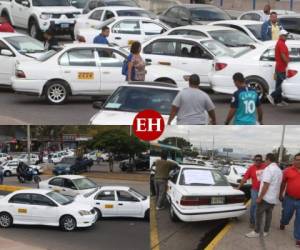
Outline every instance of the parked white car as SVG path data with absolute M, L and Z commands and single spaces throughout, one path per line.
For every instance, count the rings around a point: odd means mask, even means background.
M 17 158 L 13 159 L 14 160 L 22 161 L 23 162 L 30 165 L 35 165 L 39 163 L 39 156 L 36 154 L 31 153 L 30 156 L 30 162 L 28 162 L 28 154 L 26 153 L 22 153 L 24 154 L 20 154 Z
M 237 90 L 231 77 L 237 72 L 242 72 L 246 79 L 246 83 L 257 90 L 261 96 L 263 96 L 273 91 L 275 87 L 274 73 L 275 71 L 275 49 L 276 41 L 267 41 L 262 45 L 253 50 L 251 49 L 232 58 L 228 57 L 221 58 L 217 58 L 215 62 L 214 69 L 211 76 L 212 84 L 212 89 L 216 92 L 230 94 Z M 300 41 L 296 40 L 288 40 L 286 44 L 290 52 L 290 59 L 292 63 L 289 64 L 287 72 L 287 77 L 292 81 L 297 78 L 298 72 L 297 70 L 300 59 Z
M 122 66 L 125 59 L 127 59 L 129 53 L 119 47 L 93 44 L 73 44 L 67 46 L 62 50 L 49 58 L 34 62 L 28 63 L 24 62 L 17 65 L 16 76 L 12 77 L 13 89 L 17 92 L 25 94 L 34 94 L 40 96 L 45 96 L 48 101 L 52 104 L 60 104 L 67 100 L 70 95 L 84 95 L 89 96 L 110 95 L 120 86 L 125 83 L 125 77 L 122 73 Z M 181 87 L 188 87 L 189 72 L 161 65 L 149 65 L 145 67 L 147 71 L 146 77 L 146 81 L 151 81 L 169 82 Z
M 62 152 L 53 152 L 55 153 L 50 153 L 50 160 L 49 158 L 50 163 L 52 163 L 56 164 L 60 162 L 64 157 L 67 157 L 67 155 Z
M 139 41 L 142 43 L 154 36 L 158 36 L 168 30 L 169 26 L 159 21 L 144 17 L 132 17 L 124 17 L 112 18 L 101 23 L 100 25 L 94 26 L 94 28 L 82 28 L 77 30 L 75 35 L 84 37 L 87 43 L 93 43 L 94 38 L 99 34 L 102 27 L 106 26 L 110 28 L 110 34 L 108 38 L 108 41 L 113 44 L 123 47 L 130 46 L 133 41 Z
M 152 109 L 161 113 L 166 123 L 171 110 L 171 106 L 174 99 L 178 93 L 180 89 L 170 84 L 144 82 L 134 82 L 120 87 L 108 98 L 104 104 L 97 105 L 94 107 L 100 109 L 90 120 L 90 125 L 132 125 L 134 119 L 138 112 L 148 109 Z
M 62 195 L 71 196 L 73 197 L 79 194 L 85 194 L 95 190 L 98 186 L 98 185 L 91 180 L 83 176 L 77 175 L 59 175 L 61 176 L 56 176 L 46 180 L 40 182 L 39 184 L 39 188 L 42 189 L 48 189 L 61 193 Z
M 14 224 L 31 225 L 38 225 L 59 226 L 66 231 L 72 231 L 77 228 L 93 226 L 97 219 L 97 214 L 93 207 L 93 206 L 74 201 L 56 192 L 50 190 L 32 189 L 27 189 L 25 190 L 16 191 L 0 199 L 0 227 L 7 228 Z
M 79 29 L 84 28 L 91 28 L 98 27 L 103 22 L 113 17 L 136 16 L 146 17 L 154 19 L 156 18 L 155 14 L 142 8 L 137 7 L 121 6 L 106 6 L 102 7 L 99 7 L 94 9 L 88 13 L 80 16 L 76 21 L 75 27 L 74 30 L 75 34 L 77 34 Z
M 108 153 L 104 153 L 100 151 L 95 150 L 91 152 L 86 154 L 85 155 L 86 158 L 91 159 L 94 161 L 95 161 L 99 160 L 97 158 L 97 152 L 100 152 L 101 155 L 99 159 L 101 160 L 99 161 L 108 161 L 109 157 L 109 154 Z
M 94 207 L 98 214 L 98 218 L 105 217 L 130 217 L 150 219 L 149 218 L 150 202 L 150 198 L 133 189 L 129 187 L 121 186 L 103 186 L 91 192 L 84 195 L 77 196 L 75 199 L 83 204 L 87 204 Z
M 264 21 L 265 19 L 265 12 L 264 14 L 263 10 L 250 10 L 252 11 L 247 11 L 242 13 L 237 19 L 242 20 L 247 20 L 260 21 Z M 278 16 L 284 15 L 288 15 L 296 13 L 296 12 L 288 10 L 278 10 L 274 9 L 276 10 L 271 10 L 271 12 L 276 12 Z
M 161 36 L 151 39 L 143 44 L 142 52 L 141 54 L 146 62 L 156 65 L 164 65 L 171 66 L 175 68 L 187 71 L 191 74 L 195 73 L 199 75 L 201 80 L 200 87 L 210 87 L 210 82 L 209 75 L 213 68 L 213 64 L 215 59 L 220 56 L 227 56 L 229 57 L 233 56 L 234 52 L 216 40 L 194 36 L 180 35 Z
M 0 164 L 8 160 L 10 157 L 8 154 L 4 153 L 0 153 Z
M 242 50 L 246 47 L 258 45 L 260 44 L 244 33 L 238 30 L 232 28 L 219 26 L 207 25 L 188 25 L 186 26 L 182 26 L 174 28 L 165 32 L 164 35 L 185 35 L 198 36 L 202 38 L 208 38 L 213 39 L 218 41 L 227 47 L 231 48 L 234 52 L 238 52 Z
M 261 30 L 263 22 L 259 21 L 243 20 L 226 20 L 222 21 L 218 21 L 210 23 L 210 25 L 228 27 L 233 28 L 242 32 L 243 32 L 247 35 L 254 40 L 258 42 L 261 42 L 262 38 L 261 37 Z
M 242 215 L 246 212 L 246 207 L 244 203 L 245 199 L 244 193 L 233 188 L 227 181 L 220 171 L 215 169 L 190 165 L 182 165 L 170 172 L 170 177 L 168 183 L 168 187 L 167 196 L 170 203 L 170 216 L 173 221 L 181 220 L 186 222 L 212 220 L 216 220 L 226 218 L 238 217 Z
M 232 186 L 237 187 L 240 183 L 244 176 L 247 170 L 247 167 L 240 165 L 231 165 L 229 166 L 222 166 L 220 170 L 225 177 Z M 251 185 L 251 180 L 249 180 L 243 185 L 250 187 Z
M 1 43 L 0 50 L 0 86 L 11 87 L 11 78 L 15 72 L 15 66 L 17 62 L 24 61 L 32 61 L 36 58 L 46 53 L 43 43 L 26 35 L 17 33 L 10 33 L 0 32 L 0 45 Z
M 7 161 L 2 163 L 0 166 L 1 167 L 3 168 L 3 172 L 4 176 L 8 177 L 17 174 L 17 168 L 20 161 L 18 160 L 9 160 Z M 38 174 L 40 174 L 44 172 L 43 168 L 42 167 L 38 165 L 34 165 L 30 164 L 29 167 L 30 167 L 37 170 Z

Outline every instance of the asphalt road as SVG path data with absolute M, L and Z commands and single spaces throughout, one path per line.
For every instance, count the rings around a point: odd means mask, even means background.
M 112 250 L 134 250 L 149 249 L 150 240 L 149 237 L 149 223 L 141 219 L 121 218 L 122 219 L 103 219 L 96 223 L 94 227 L 87 229 L 80 229 L 73 232 L 62 232 L 59 228 L 53 227 L 29 226 L 14 226 L 8 229 L 0 229 L 0 236 L 9 239 L 33 246 L 43 248 L 49 250 L 86 250 L 84 249 L 95 250 L 103 249 Z M 126 185 L 132 187 L 145 194 L 149 194 L 149 187 L 148 183 L 128 181 L 118 181 L 94 178 L 94 181 L 101 185 Z M 20 185 L 17 181 L 17 177 L 5 178 L 5 184 L 10 185 Z M 32 186 L 32 184 L 23 184 L 26 186 Z M 41 176 L 43 180 L 48 177 Z
M 92 108 L 93 100 L 88 97 L 72 97 L 67 104 L 57 106 L 48 104 L 44 98 L 40 98 L 33 96 L 27 96 L 14 94 L 12 91 L 2 89 L 0 92 L 0 125 L 14 125 L 27 124 L 50 125 L 88 125 L 90 118 L 98 111 Z M 264 119 L 264 124 L 275 125 L 280 124 L 295 125 L 300 123 L 300 103 L 291 103 L 286 107 L 274 107 L 268 103 L 263 103 Z M 216 106 L 217 122 L 219 124 L 223 124 L 225 120 L 228 110 L 231 96 L 218 94 L 209 93 Z

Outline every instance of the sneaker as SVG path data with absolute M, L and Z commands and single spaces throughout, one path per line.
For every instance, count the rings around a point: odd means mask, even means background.
M 280 225 L 280 230 L 285 230 L 285 225 Z
M 246 237 L 251 238 L 257 238 L 261 235 L 260 234 L 255 232 L 256 231 L 251 231 L 251 232 L 246 234 Z
M 278 107 L 282 107 L 287 106 L 282 103 L 277 103 L 276 106 Z
M 264 232 L 263 235 L 263 237 L 266 237 L 270 234 L 268 232 Z
M 274 99 L 271 95 L 267 95 L 267 98 L 272 105 L 275 105 L 275 103 Z
M 300 240 L 297 240 L 296 243 L 296 247 L 300 247 Z
M 156 210 L 160 210 L 164 209 L 164 207 L 156 207 Z
M 289 105 L 287 102 L 283 101 L 282 102 L 281 101 L 282 105 L 287 106 Z

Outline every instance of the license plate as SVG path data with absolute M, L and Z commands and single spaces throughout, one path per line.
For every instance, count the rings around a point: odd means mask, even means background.
M 61 28 L 69 28 L 69 24 L 67 23 L 63 23 L 62 25 L 61 23 Z
M 225 198 L 223 197 L 212 197 L 211 200 L 211 204 L 213 205 L 224 204 Z

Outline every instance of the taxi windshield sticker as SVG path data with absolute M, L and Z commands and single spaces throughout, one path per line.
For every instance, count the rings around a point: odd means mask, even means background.
M 27 209 L 19 208 L 18 211 L 18 213 L 25 214 L 27 213 Z
M 107 204 L 106 203 L 105 208 L 113 208 L 113 205 L 111 204 Z
M 78 79 L 81 80 L 93 80 L 94 78 L 94 73 L 92 72 L 78 72 Z

